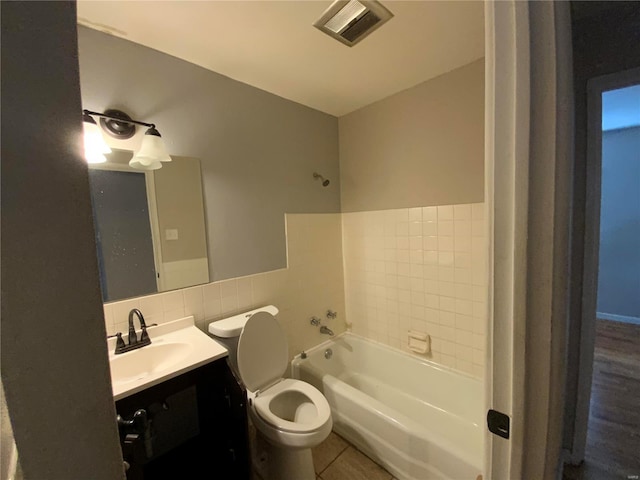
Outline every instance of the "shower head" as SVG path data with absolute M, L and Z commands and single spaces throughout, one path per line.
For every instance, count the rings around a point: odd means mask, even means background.
M 330 183 L 330 180 L 326 179 L 321 175 L 315 172 L 313 174 L 314 179 L 321 179 L 322 181 L 322 185 L 323 187 L 327 187 Z

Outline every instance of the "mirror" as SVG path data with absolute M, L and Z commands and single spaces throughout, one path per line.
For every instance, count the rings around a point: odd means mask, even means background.
M 198 159 L 200 165 L 209 270 L 208 283 L 287 268 L 285 213 L 335 213 L 340 211 L 340 179 L 338 157 L 338 119 L 150 48 L 85 27 L 78 27 L 80 82 L 83 108 L 103 112 L 108 109 L 122 110 L 133 118 L 156 124 L 174 161 L 177 155 Z M 138 150 L 145 132 L 142 128 L 131 138 L 123 141 L 102 135 L 112 149 Z M 136 289 L 105 297 L 105 302 L 144 294 Z M 313 177 L 315 171 L 331 181 L 327 187 Z
M 90 165 L 89 174 L 103 302 L 107 302 L 195 285 L 209 282 L 209 260 L 207 252 L 206 230 L 200 164 L 198 159 L 174 156 L 172 162 L 164 163 L 161 169 L 148 172 L 132 169 L 128 164 L 133 152 L 124 150 L 115 150 L 108 157 L 107 163 Z

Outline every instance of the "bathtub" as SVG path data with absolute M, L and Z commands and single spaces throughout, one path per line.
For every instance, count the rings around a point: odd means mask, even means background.
M 310 383 L 323 392 L 331 407 L 335 431 L 379 463 L 400 480 L 444 479 L 449 480 L 474 480 L 483 472 L 484 441 L 483 422 L 484 402 L 483 383 L 476 379 L 349 333 L 345 333 L 306 352 L 307 358 L 295 357 L 292 362 L 292 376 Z M 330 359 L 325 358 L 326 349 L 333 351 Z

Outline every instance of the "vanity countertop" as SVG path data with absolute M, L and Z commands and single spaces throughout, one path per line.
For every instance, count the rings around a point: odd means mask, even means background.
M 114 400 L 117 401 L 128 396 L 146 389 L 228 355 L 227 349 L 195 326 L 193 317 L 187 317 L 177 320 L 146 328 L 152 343 L 144 347 L 121 354 L 115 355 L 116 338 L 108 338 L 109 359 Z M 137 331 L 138 339 L 141 331 Z

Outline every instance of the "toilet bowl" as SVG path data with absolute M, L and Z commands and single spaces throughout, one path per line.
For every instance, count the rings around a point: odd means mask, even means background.
M 269 442 L 291 448 L 311 448 L 324 441 L 331 431 L 332 425 L 330 408 L 322 393 L 308 383 L 292 379 L 285 379 L 270 388 L 258 397 L 249 397 L 251 421 Z
M 315 480 L 311 449 L 326 439 L 331 431 L 332 423 L 330 407 L 322 393 L 313 386 L 300 380 L 283 378 L 289 363 L 287 342 L 283 331 L 274 316 L 278 311 L 276 307 L 270 306 L 209 324 L 209 331 L 229 349 L 231 363 L 247 390 L 249 416 L 256 429 L 259 445 L 264 449 L 266 468 L 259 468 L 271 480 Z

